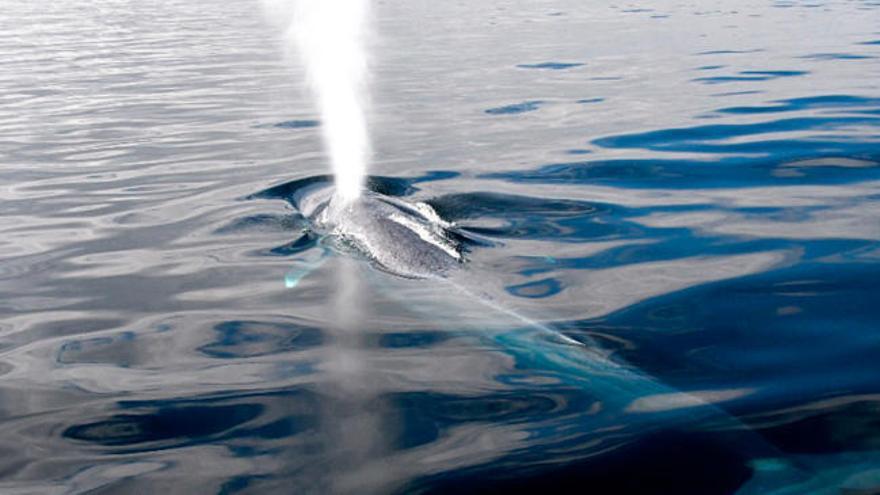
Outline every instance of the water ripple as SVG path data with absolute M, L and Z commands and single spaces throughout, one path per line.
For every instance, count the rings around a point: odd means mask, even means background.
M 0 493 L 451 493 L 554 490 L 587 486 L 597 493 L 771 494 L 795 464 L 811 474 L 781 486 L 800 493 L 869 492 L 878 450 L 877 278 L 880 259 L 880 96 L 876 82 L 877 2 L 777 2 L 765 5 L 603 5 L 478 2 L 386 2 L 377 10 L 370 124 L 376 146 L 369 190 L 430 205 L 455 228 L 469 260 L 446 282 L 393 279 L 355 260 L 328 255 L 296 207 L 296 197 L 330 181 L 313 104 L 304 97 L 301 66 L 287 60 L 263 14 L 250 3 L 206 4 L 174 0 L 154 4 L 98 0 L 90 2 L 5 2 L 0 22 L 0 199 Z M 285 288 L 285 272 L 306 266 L 296 289 Z

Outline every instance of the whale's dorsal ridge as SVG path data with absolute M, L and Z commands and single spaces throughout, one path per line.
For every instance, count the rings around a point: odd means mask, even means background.
M 443 278 L 464 261 L 463 248 L 452 231 L 452 224 L 443 220 L 430 205 L 423 203 L 413 203 L 367 191 L 356 199 L 343 200 L 334 195 L 331 187 L 309 187 L 297 192 L 292 199 L 296 208 L 309 220 L 311 229 L 321 236 L 337 240 L 327 244 L 340 247 L 348 254 L 355 254 L 368 260 L 376 267 L 391 274 L 407 278 Z

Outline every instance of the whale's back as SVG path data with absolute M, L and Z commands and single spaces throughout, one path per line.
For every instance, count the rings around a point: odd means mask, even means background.
M 315 209 L 312 215 L 312 221 L 314 228 L 331 238 L 343 249 L 350 250 L 368 259 L 379 268 L 396 275 L 409 278 L 431 278 L 444 277 L 462 263 L 461 247 L 454 239 L 449 224 L 440 219 L 428 205 L 422 203 L 412 204 L 376 194 L 366 194 L 348 203 L 341 203 L 333 197 Z

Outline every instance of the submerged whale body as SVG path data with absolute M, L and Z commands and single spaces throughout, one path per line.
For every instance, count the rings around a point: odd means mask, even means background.
M 336 249 L 365 258 L 378 268 L 391 274 L 407 278 L 442 278 L 460 266 L 464 259 L 460 236 L 451 224 L 441 219 L 430 206 L 424 203 L 409 203 L 399 199 L 369 191 L 354 199 L 344 201 L 334 194 L 333 188 L 325 187 L 315 191 L 308 191 L 295 199 L 298 209 L 308 218 L 313 231 L 328 240 Z
M 570 416 L 555 428 L 566 429 L 568 438 L 579 440 L 567 455 L 585 458 L 609 452 L 634 440 L 667 430 L 700 430 L 700 425 L 707 425 L 710 431 L 738 431 L 738 440 L 728 447 L 748 459 L 751 475 L 736 490 L 737 495 L 770 494 L 776 495 L 860 493 L 879 493 L 878 452 L 863 452 L 837 456 L 787 456 L 717 404 L 725 399 L 703 399 L 703 394 L 678 391 L 620 360 L 586 335 L 574 341 L 553 328 L 511 311 L 482 289 L 486 281 L 475 265 L 462 270 L 468 244 L 488 242 L 442 219 L 429 204 L 405 201 L 392 195 L 411 192 L 405 182 L 383 177 L 375 190 L 364 191 L 358 199 L 341 201 L 326 176 L 307 178 L 275 186 L 250 197 L 287 200 L 308 222 L 307 242 L 302 243 L 301 257 L 284 280 L 288 287 L 295 287 L 301 279 L 321 265 L 331 251 L 364 258 L 377 268 L 394 276 L 441 282 L 467 302 L 485 307 L 486 328 L 498 329 L 496 319 L 511 323 L 511 328 L 486 332 L 483 340 L 500 349 L 513 360 L 515 369 L 536 370 L 565 386 L 579 389 L 603 406 Z M 528 451 L 508 454 L 551 458 L 566 446 L 552 442 L 533 444 Z M 442 318 L 440 323 L 451 331 L 479 327 L 483 322 L 464 322 L 457 318 Z M 315 246 L 321 247 L 318 259 L 306 256 Z
M 487 332 L 483 339 L 509 356 L 517 369 L 531 369 L 595 398 L 603 407 L 570 417 L 560 426 L 580 442 L 569 454 L 591 458 L 657 432 L 710 425 L 710 429 L 740 432 L 731 449 L 748 459 L 751 476 L 735 490 L 738 495 L 766 494 L 783 495 L 806 493 L 828 494 L 847 493 L 878 493 L 874 454 L 834 459 L 792 459 L 716 404 L 725 400 L 703 399 L 703 395 L 674 389 L 604 351 L 599 343 L 583 335 L 578 342 L 546 325 L 506 308 L 480 287 L 487 284 L 474 266 L 462 270 L 467 244 L 482 240 L 442 219 L 428 204 L 407 201 L 375 191 L 365 191 L 359 198 L 345 202 L 336 197 L 332 185 L 318 177 L 276 186 L 256 196 L 287 200 L 307 219 L 310 234 L 322 250 L 321 259 L 301 262 L 286 278 L 287 287 L 295 287 L 299 280 L 320 265 L 330 250 L 367 259 L 374 267 L 395 276 L 441 282 L 470 303 L 484 305 L 486 317 L 494 321 L 485 328 L 496 328 L 496 318 L 511 323 L 512 328 Z M 562 445 L 552 442 L 532 444 L 529 456 L 552 456 Z M 456 331 L 459 319 L 443 320 L 450 331 Z M 472 322 L 467 327 L 478 327 L 481 322 Z M 871 491 L 861 491 L 861 486 L 869 486 Z

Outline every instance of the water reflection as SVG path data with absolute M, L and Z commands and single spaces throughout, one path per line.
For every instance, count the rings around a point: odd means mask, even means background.
M 571 485 L 603 493 L 869 493 L 877 490 L 877 393 L 878 166 L 875 3 L 722 4 L 709 9 L 680 4 L 607 6 L 596 2 L 506 5 L 496 2 L 384 2 L 375 13 L 384 39 L 376 49 L 376 169 L 368 187 L 382 194 L 427 202 L 458 227 L 468 263 L 448 284 L 398 280 L 336 256 L 308 266 L 321 248 L 300 214 L 283 203 L 308 186 L 328 181 L 313 110 L 293 81 L 257 9 L 245 2 L 212 9 L 200 3 L 171 0 L 162 4 L 5 2 L 1 19 L 0 198 L 0 493 L 300 493 L 560 491 Z M 305 266 L 294 290 L 285 288 L 284 273 Z

